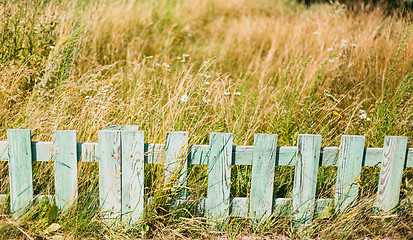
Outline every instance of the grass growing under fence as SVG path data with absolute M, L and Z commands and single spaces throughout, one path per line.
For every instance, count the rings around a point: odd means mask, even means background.
M 382 147 L 384 135 L 403 135 L 409 138 L 408 146 L 413 147 L 413 71 L 412 16 L 408 13 L 390 15 L 378 6 L 360 6 L 351 11 L 341 4 L 318 4 L 308 8 L 293 1 L 158 1 L 46 1 L 0 1 L 0 140 L 6 140 L 6 128 L 31 128 L 34 140 L 51 141 L 55 129 L 76 129 L 79 142 L 97 142 L 97 131 L 107 124 L 135 124 L 145 131 L 146 142 L 163 142 L 167 131 L 189 131 L 190 143 L 207 144 L 209 132 L 233 132 L 235 145 L 253 145 L 253 133 L 278 133 L 278 146 L 294 146 L 299 133 L 317 133 L 323 136 L 323 146 L 338 146 L 342 134 L 366 134 L 366 147 Z M 42 238 L 58 235 L 74 238 L 140 238 L 203 238 L 223 236 L 234 238 L 244 235 L 301 237 L 374 238 L 392 237 L 411 238 L 413 181 L 411 169 L 404 170 L 402 185 L 402 201 L 394 215 L 372 218 L 372 202 L 377 188 L 378 168 L 364 168 L 361 175 L 359 206 L 343 216 L 332 213 L 317 219 L 310 227 L 298 232 L 292 229 L 289 216 L 274 216 L 260 226 L 250 225 L 245 219 L 233 218 L 219 232 L 210 228 L 208 220 L 193 217 L 182 209 L 168 209 L 169 200 L 164 195 L 170 190 L 159 177 L 161 170 L 151 165 L 145 177 L 145 193 L 155 198 L 142 222 L 134 226 L 109 227 L 99 218 L 97 165 L 81 163 L 79 173 L 79 204 L 68 211 L 68 216 L 49 214 L 54 207 L 43 201 L 21 221 L 12 221 L 7 207 L 1 206 L 0 235 L 12 238 L 28 236 Z M 188 192 L 196 199 L 206 195 L 207 169 L 203 166 L 190 166 Z M 232 174 L 231 196 L 248 196 L 251 173 L 250 167 L 236 165 Z M 48 194 L 53 192 L 52 166 L 34 163 L 35 188 L 37 193 Z M 276 167 L 274 192 L 276 197 L 290 197 L 294 168 Z M 319 197 L 331 197 L 334 190 L 335 168 L 320 168 L 317 193 Z M 7 164 L 1 163 L 1 193 L 8 193 Z M 50 233 L 47 229 L 52 222 L 61 224 L 61 228 Z

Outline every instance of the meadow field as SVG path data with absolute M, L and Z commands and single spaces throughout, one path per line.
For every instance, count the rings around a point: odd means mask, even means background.
M 78 142 L 97 142 L 97 131 L 108 125 L 138 125 L 145 133 L 146 142 L 164 142 L 167 131 L 188 131 L 191 144 L 207 144 L 209 132 L 229 132 L 234 134 L 234 145 L 252 145 L 254 133 L 278 133 L 278 146 L 294 146 L 300 133 L 323 135 L 322 146 L 339 146 L 341 135 L 366 135 L 366 147 L 383 147 L 384 135 L 408 136 L 408 147 L 413 148 L 413 29 L 411 12 L 401 9 L 388 12 L 383 5 L 358 4 L 350 8 L 338 3 L 313 4 L 308 7 L 295 1 L 275 0 L 250 1 L 242 0 L 158 0 L 121 0 L 29 1 L 0 1 L 0 140 L 7 140 L 6 129 L 31 128 L 33 141 L 52 141 L 53 130 L 76 130 Z M 244 219 L 233 218 L 219 231 L 210 227 L 204 219 L 195 217 L 181 209 L 170 211 L 163 207 L 167 200 L 161 198 L 156 201 L 140 223 L 135 225 L 110 227 L 100 219 L 98 201 L 98 173 L 96 165 L 79 163 L 79 204 L 68 211 L 66 215 L 56 213 L 53 205 L 44 200 L 18 221 L 12 219 L 7 203 L 0 204 L 0 239 L 59 239 L 198 238 L 284 237 L 289 238 L 379 239 L 388 237 L 398 239 L 413 239 L 413 168 L 403 172 L 401 203 L 391 216 L 372 217 L 372 204 L 377 187 L 379 168 L 363 168 L 358 207 L 343 215 L 332 214 L 315 219 L 310 227 L 298 230 L 293 228 L 288 215 L 271 218 L 259 227 Z M 34 189 L 37 194 L 53 194 L 53 163 L 34 163 Z M 248 196 L 251 168 L 246 166 L 236 166 L 232 177 L 233 195 Z M 334 195 L 335 167 L 320 168 L 317 196 L 330 197 Z M 291 193 L 293 168 L 276 167 L 275 195 L 287 196 Z M 196 196 L 205 194 L 206 168 L 190 168 L 191 183 L 187 186 Z M 164 191 L 161 181 L 155 179 L 160 170 L 153 166 L 147 174 L 148 195 Z M 0 162 L 0 193 L 7 193 L 9 188 L 7 163 Z M 57 222 L 60 227 L 52 231 L 49 226 Z

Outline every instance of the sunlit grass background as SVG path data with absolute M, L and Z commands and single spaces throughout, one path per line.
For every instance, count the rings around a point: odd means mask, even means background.
M 55 129 L 77 130 L 78 142 L 97 142 L 97 131 L 110 124 L 139 125 L 145 132 L 146 142 L 163 142 L 168 131 L 188 131 L 191 143 L 207 144 L 209 132 L 233 132 L 235 145 L 252 145 L 254 133 L 277 133 L 280 146 L 294 146 L 298 133 L 315 133 L 323 135 L 323 146 L 338 146 L 342 134 L 366 135 L 366 147 L 382 147 L 384 135 L 403 135 L 409 137 L 409 148 L 413 142 L 413 66 L 412 15 L 405 11 L 386 12 L 381 5 L 357 5 L 351 10 L 339 3 L 305 5 L 292 1 L 271 0 L 255 1 L 182 0 L 138 1 L 38 1 L 5 1 L 0 3 L 0 140 L 6 140 L 6 130 L 10 128 L 32 128 L 33 141 L 51 141 Z M 129 227 L 109 228 L 99 219 L 97 197 L 97 168 L 89 164 L 80 164 L 80 201 L 85 203 L 70 212 L 68 217 L 60 216 L 46 221 L 47 211 L 37 209 L 22 222 L 14 222 L 9 218 L 7 207 L 1 207 L 0 236 L 20 237 L 25 233 L 35 237 L 52 236 L 45 230 L 52 221 L 63 225 L 58 234 L 68 237 L 120 238 L 137 237 L 173 238 L 217 236 L 221 234 L 233 238 L 246 234 L 297 237 L 324 237 L 340 234 L 344 237 L 380 237 L 387 236 L 412 237 L 412 204 L 400 206 L 398 217 L 382 220 L 368 217 L 377 184 L 378 169 L 363 169 L 360 207 L 347 215 L 318 220 L 301 235 L 291 230 L 288 218 L 272 218 L 262 229 L 251 226 L 244 220 L 232 220 L 221 233 L 213 232 L 203 221 L 183 219 L 185 213 L 170 215 L 152 211 L 140 225 Z M 43 194 L 53 193 L 52 165 L 35 163 L 35 190 Z M 249 196 L 250 167 L 234 167 L 232 196 Z M 279 167 L 274 192 L 281 198 L 289 195 L 292 185 L 293 168 Z M 321 168 L 317 193 L 321 197 L 331 197 L 334 190 L 335 168 Z M 205 187 L 205 169 L 191 168 L 192 186 L 200 197 Z M 402 199 L 412 198 L 413 183 L 411 170 L 406 170 L 403 179 Z M 1 194 L 8 191 L 7 164 L 1 163 Z M 162 191 L 162 186 L 152 184 L 151 192 Z

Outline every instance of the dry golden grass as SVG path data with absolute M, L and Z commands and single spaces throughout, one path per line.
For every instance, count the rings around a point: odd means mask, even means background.
M 107 124 L 137 124 L 145 131 L 147 143 L 163 141 L 167 131 L 189 131 L 191 143 L 207 143 L 209 132 L 233 132 L 236 145 L 252 144 L 254 132 L 278 133 L 280 145 L 293 145 L 299 133 L 317 133 L 323 135 L 323 145 L 338 145 L 342 134 L 365 134 L 368 146 L 381 147 L 385 135 L 405 135 L 409 137 L 409 147 L 413 142 L 413 53 L 412 16 L 389 15 L 379 6 L 363 6 L 351 11 L 341 4 L 319 4 L 308 8 L 293 1 L 220 1 L 216 0 L 142 1 L 64 1 L 21 1 L 1 3 L 0 14 L 1 52 L 0 61 L 0 140 L 6 140 L 6 128 L 32 128 L 33 140 L 51 141 L 54 129 L 77 129 L 78 141 L 97 141 L 97 131 Z M 327 238 L 341 231 L 353 230 L 346 238 L 396 236 L 412 237 L 405 230 L 411 228 L 411 212 L 398 218 L 401 223 L 390 221 L 397 229 L 389 226 L 386 221 L 367 220 L 358 214 L 369 212 L 363 204 L 345 216 L 319 221 L 303 235 L 289 231 L 289 221 L 276 219 L 268 223 L 269 229 L 257 231 L 257 235 L 266 234 Z M 152 237 L 170 237 L 159 231 L 167 222 L 167 233 L 173 238 L 181 238 L 191 230 L 206 231 L 202 221 L 179 221 L 155 218 L 150 224 Z M 246 234 L 254 234 L 254 228 L 244 226 L 241 220 L 228 225 L 225 231 L 233 238 Z M 132 237 L 125 228 L 116 232 L 100 227 L 92 235 L 106 234 L 110 238 Z M 72 218 L 92 221 L 91 226 L 99 225 L 96 215 L 89 216 L 82 210 L 75 210 Z M 91 228 L 65 227 L 67 236 L 83 236 Z M 411 195 L 413 190 L 405 186 L 412 185 L 411 170 L 406 170 L 403 188 Z M 86 192 L 96 186 L 96 175 L 84 180 Z M 43 236 L 42 230 L 27 224 L 25 229 L 36 236 Z M 0 231 L 7 232 L 10 226 L 0 221 Z M 388 236 L 380 228 L 391 230 Z M 7 181 L 3 181 L 2 190 L 7 188 Z M 92 209 L 96 205 L 85 199 Z M 87 167 L 86 173 L 96 171 Z M 209 237 L 199 233 L 199 238 Z M 67 226 L 74 222 L 67 220 Z

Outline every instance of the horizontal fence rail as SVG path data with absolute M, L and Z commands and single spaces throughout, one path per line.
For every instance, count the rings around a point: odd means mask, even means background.
M 206 217 L 216 220 L 222 220 L 230 216 L 258 218 L 268 217 L 277 212 L 288 210 L 292 212 L 295 222 L 303 224 L 309 223 L 315 214 L 320 213 L 327 206 L 334 206 L 337 211 L 344 211 L 357 201 L 358 183 L 362 167 L 377 167 L 381 168 L 375 206 L 383 211 L 389 211 L 398 205 L 403 169 L 407 167 L 413 167 L 413 148 L 407 148 L 407 137 L 385 136 L 383 148 L 364 148 L 365 140 L 364 136 L 342 136 L 340 147 L 321 147 L 321 135 L 299 134 L 296 146 L 287 147 L 277 146 L 277 134 L 254 134 L 254 146 L 236 146 L 232 143 L 233 135 L 229 133 L 211 133 L 209 145 L 196 145 L 188 146 L 188 132 L 168 132 L 165 144 L 152 144 L 144 143 L 144 131 L 138 131 L 138 126 L 112 126 L 98 132 L 98 143 L 77 143 L 76 132 L 71 130 L 54 131 L 53 142 L 31 142 L 31 130 L 19 130 L 11 129 L 7 131 L 7 141 L 0 141 L 0 161 L 8 161 L 10 182 L 10 209 L 16 219 L 32 204 L 35 198 L 49 197 L 54 200 L 59 209 L 63 211 L 76 202 L 77 194 L 78 162 L 99 162 L 99 195 L 100 207 L 104 218 L 126 221 L 132 223 L 139 220 L 149 200 L 144 198 L 144 178 L 145 164 L 162 164 L 165 168 L 165 182 L 174 179 L 172 192 L 179 190 L 178 202 L 186 202 L 187 198 L 185 188 L 187 181 L 187 165 L 192 164 L 208 165 L 208 180 L 207 197 L 199 200 L 198 208 Z M 55 196 L 33 196 L 33 172 L 32 165 L 34 161 L 54 161 Z M 231 165 L 252 165 L 252 172 L 250 197 L 230 197 L 231 175 Z M 275 166 L 295 166 L 292 198 L 274 198 L 273 193 Z M 316 189 L 318 170 L 320 166 L 337 166 L 337 180 L 333 199 L 316 199 Z M 0 198 L 5 199 L 7 194 L 1 194 Z

